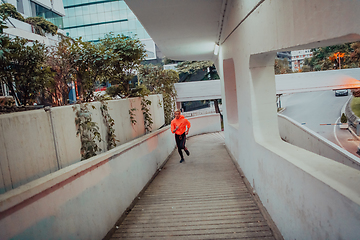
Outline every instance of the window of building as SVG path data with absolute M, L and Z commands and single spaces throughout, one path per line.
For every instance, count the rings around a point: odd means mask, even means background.
M 23 0 L 17 0 L 17 11 L 24 14 L 24 11 Z
M 30 2 L 31 6 L 32 16 L 35 16 L 42 17 L 51 22 L 60 28 L 64 27 L 63 26 L 63 18 L 59 15 L 54 12 L 39 5 L 33 2 Z M 22 0 L 20 0 L 21 2 L 22 4 Z M 19 1 L 18 2 L 19 4 Z

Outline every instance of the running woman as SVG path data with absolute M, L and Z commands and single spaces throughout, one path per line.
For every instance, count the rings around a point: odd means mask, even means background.
M 181 158 L 180 163 L 184 162 L 185 161 L 183 155 L 182 150 L 183 148 L 188 157 L 190 154 L 189 150 L 185 147 L 186 138 L 186 134 L 187 136 L 191 125 L 189 121 L 182 115 L 180 110 L 176 110 L 174 113 L 175 117 L 171 122 L 171 129 L 172 133 L 175 133 L 175 138 L 178 149 L 178 152 Z

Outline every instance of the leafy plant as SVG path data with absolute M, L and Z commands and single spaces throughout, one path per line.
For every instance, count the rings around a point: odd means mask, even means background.
M 334 69 L 340 69 L 340 63 L 339 59 L 334 58 L 334 53 L 340 52 L 344 54 L 341 60 L 341 69 L 351 68 L 355 68 L 360 66 L 360 60 L 359 56 L 360 48 L 359 50 L 360 44 L 360 42 L 348 43 L 343 44 L 317 48 L 312 50 L 313 54 L 313 57 L 305 59 L 303 65 L 303 69 L 305 65 L 306 71 L 318 71 Z
M 341 119 L 341 123 L 347 123 L 347 118 L 345 114 L 343 113 L 342 112 Z
M 24 17 L 17 11 L 15 6 L 9 3 L 4 3 L 0 5 L 0 15 L 4 16 L 5 18 L 10 17 L 17 19 L 21 21 L 25 21 Z
M 134 108 L 131 108 L 129 111 L 130 120 L 133 125 L 135 125 L 137 122 L 135 118 L 136 114 L 134 112 L 138 109 Z
M 137 95 L 137 90 L 135 89 L 135 85 L 130 82 L 134 77 L 134 71 L 135 73 L 143 60 L 144 60 L 146 52 L 143 45 L 139 39 L 132 38 L 122 35 L 118 35 L 108 34 L 105 38 L 101 40 L 101 43 L 104 47 L 110 61 L 107 70 L 107 76 L 110 83 L 114 86 L 113 89 L 115 93 L 119 96 L 124 97 L 129 97 Z
M 11 97 L 0 97 L 0 106 L 15 106 L 15 102 L 13 98 Z
M 6 20 L 6 17 L 2 14 L 4 13 L 0 13 L 0 35 L 4 34 L 3 33 L 3 29 L 9 28 L 6 26 L 5 18 Z M 1 58 L 1 54 L 0 56 Z
M 149 106 L 151 105 L 151 101 L 147 99 L 143 96 L 141 99 L 141 109 L 143 113 L 144 119 L 144 124 L 146 132 L 151 132 L 152 128 L 153 121 L 152 120 L 150 111 Z
M 172 118 L 172 114 L 175 107 L 176 90 L 173 84 L 179 81 L 179 76 L 177 72 L 173 70 L 164 70 L 160 67 L 149 64 L 147 65 L 142 65 L 139 70 L 138 74 L 138 78 L 141 84 L 145 86 L 150 93 L 157 94 L 163 94 L 163 101 L 165 120 L 165 124 L 170 124 Z
M 51 47 L 49 51 L 47 52 L 46 65 L 49 66 L 51 70 L 54 74 L 54 76 L 47 89 L 48 94 L 51 96 L 51 102 L 53 106 L 59 106 L 68 104 L 68 98 L 70 89 L 69 84 L 73 81 L 77 81 L 74 77 L 75 70 L 74 68 L 75 56 L 71 54 L 71 47 L 74 41 L 69 38 L 64 38 L 55 46 Z
M 0 63 L 0 81 L 6 84 L 11 93 L 11 94 L 19 105 L 32 105 L 32 103 L 36 101 L 37 96 L 41 93 L 45 92 L 45 88 L 48 84 L 52 76 L 50 68 L 45 65 L 46 53 L 45 55 L 46 49 L 45 45 L 36 41 L 29 44 L 28 40 L 19 38 L 11 39 L 7 37 L 2 37 L 0 43 L 0 49 L 2 49 L 2 57 Z
M 275 59 L 274 70 L 275 70 L 275 74 L 281 74 L 292 73 L 292 71 L 289 66 L 288 60 L 285 58 L 286 59 L 281 60 L 283 59 Z
M 79 94 L 82 100 L 86 102 L 93 100 L 94 96 L 95 86 L 96 82 L 103 82 L 106 78 L 108 68 L 110 67 L 111 57 L 108 53 L 105 48 L 101 43 L 95 44 L 96 43 L 86 42 L 82 41 L 82 37 L 74 41 L 70 49 L 71 53 L 71 58 L 74 59 L 73 65 L 73 69 L 77 77 L 77 84 L 79 88 Z
M 101 137 L 97 123 L 92 121 L 91 113 L 89 112 L 88 105 L 82 103 L 78 106 L 74 106 L 73 109 L 76 113 L 75 122 L 77 127 L 77 131 L 76 135 L 79 136 L 80 134 L 81 144 L 81 150 L 82 160 L 90 158 L 96 155 L 98 151 L 101 151 L 96 142 L 96 140 L 101 142 Z M 93 106 L 91 107 L 94 109 L 96 108 Z
M 37 34 L 42 35 L 44 35 L 44 31 L 46 33 L 51 33 L 49 34 L 56 35 L 57 33 L 58 27 L 52 23 L 41 17 L 29 17 L 25 19 L 25 22 L 30 24 L 34 26 Z
M 101 102 L 101 104 L 100 108 L 104 123 L 107 129 L 107 134 L 106 138 L 107 146 L 107 150 L 109 150 L 117 146 L 116 142 L 120 142 L 120 141 L 116 139 L 114 124 L 115 125 L 114 119 L 110 116 L 109 112 L 108 103 L 103 96 L 97 99 Z
M 181 73 L 186 73 L 193 74 L 197 72 L 198 70 L 202 70 L 212 66 L 215 64 L 211 61 L 186 61 L 179 63 L 176 67 L 178 72 Z

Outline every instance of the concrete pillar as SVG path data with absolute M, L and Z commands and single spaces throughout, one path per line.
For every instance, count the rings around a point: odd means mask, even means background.
M 359 206 L 360 202 L 339 186 L 340 182 L 348 186 L 347 181 L 353 181 L 345 175 L 350 174 L 359 181 L 359 176 L 349 168 L 283 142 L 279 135 L 276 108 L 276 98 L 274 68 L 275 52 L 306 49 L 360 40 L 360 25 L 356 23 L 360 11 L 359 1 L 325 0 L 314 0 L 236 1 L 228 1 L 220 42 L 220 49 L 216 65 L 221 80 L 223 95 L 223 107 L 226 145 L 278 227 L 285 239 L 328 239 L 337 237 L 350 239 L 360 234 L 353 222 L 359 223 L 360 210 L 355 208 L 350 209 L 348 214 L 357 216 L 347 222 L 330 220 L 335 211 L 346 211 L 347 207 L 334 199 L 341 196 L 332 193 L 339 191 L 355 206 Z M 341 179 L 336 172 L 341 168 Z M 330 226 L 345 230 L 339 232 Z M 324 174 L 333 180 L 323 179 Z M 321 209 L 321 216 L 314 213 Z M 351 191 L 360 192 L 353 187 Z M 309 169 L 318 169 L 316 173 Z M 307 190 L 299 192 L 299 188 Z M 332 14 L 335 8 L 337 14 Z M 346 224 L 352 224 L 351 229 Z M 317 179 L 311 183 L 310 179 Z
M 176 109 L 182 110 L 181 109 L 181 102 L 176 102 Z

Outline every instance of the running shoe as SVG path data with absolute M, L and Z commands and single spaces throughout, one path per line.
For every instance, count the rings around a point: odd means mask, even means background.
M 190 153 L 188 149 L 184 149 L 184 150 L 188 157 L 190 154 Z

